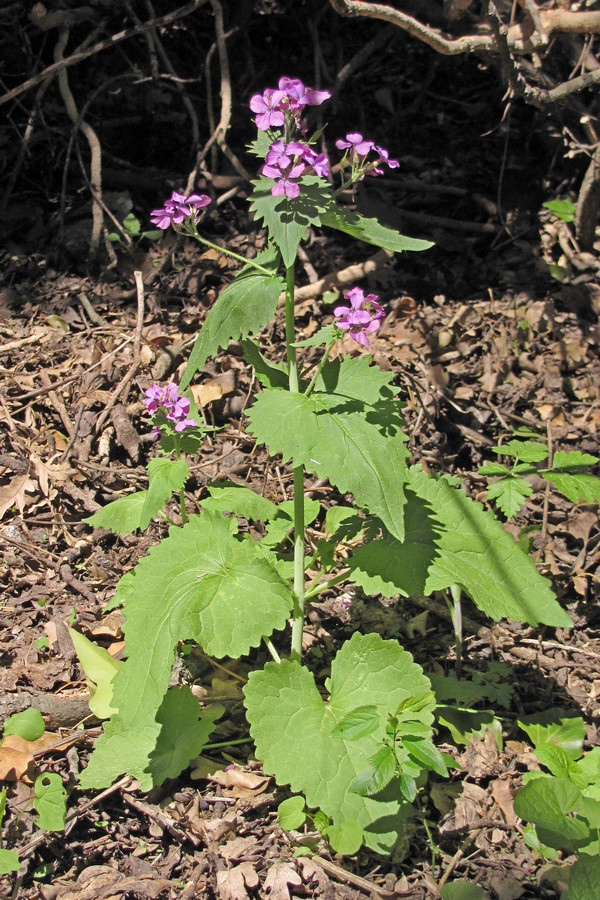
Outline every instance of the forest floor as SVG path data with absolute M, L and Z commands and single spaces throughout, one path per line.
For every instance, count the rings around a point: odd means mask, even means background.
M 146 465 L 154 451 L 142 392 L 155 381 L 177 380 L 207 309 L 238 266 L 229 257 L 168 236 L 88 270 L 48 263 L 46 255 L 9 246 L 0 296 L 1 435 L 0 460 L 0 720 L 31 705 L 43 711 L 47 732 L 38 744 L 20 746 L 1 760 L 0 779 L 8 789 L 2 844 L 19 852 L 24 864 L 18 876 L 0 879 L 5 896 L 68 900 L 118 897 L 242 900 L 253 898 L 434 898 L 441 882 L 464 879 L 478 883 L 490 898 L 559 897 L 560 886 L 550 880 L 544 859 L 528 847 L 511 803 L 524 773 L 538 764 L 516 719 L 553 708 L 585 719 L 587 748 L 598 744 L 600 677 L 600 535 L 596 506 L 570 503 L 538 477 L 523 509 L 505 525 L 528 546 L 575 625 L 564 630 L 488 621 L 475 607 L 464 607 L 464 667 L 467 674 L 496 673 L 503 738 L 499 745 L 489 730 L 457 746 L 444 734 L 458 767 L 449 782 L 431 784 L 421 804 L 430 835 L 416 817 L 393 859 L 362 852 L 339 859 L 313 835 L 316 855 L 294 858 L 294 847 L 308 837 L 280 830 L 276 809 L 284 796 L 243 743 L 212 754 L 222 770 L 208 779 L 190 771 L 145 795 L 127 778 L 102 793 L 81 792 L 76 782 L 102 726 L 89 715 L 87 687 L 67 630 L 70 624 L 117 655 L 123 650 L 120 610 L 102 614 L 120 579 L 168 527 L 156 520 L 145 533 L 118 538 L 83 521 L 107 502 L 147 486 Z M 370 346 L 375 364 L 393 373 L 401 392 L 413 460 L 460 477 L 469 495 L 489 505 L 479 466 L 498 457 L 492 449 L 525 428 L 550 447 L 598 454 L 600 421 L 600 287 L 595 257 L 579 253 L 566 225 L 540 206 L 500 211 L 441 161 L 436 167 L 409 158 L 361 201 L 368 214 L 382 213 L 400 229 L 437 242 L 431 251 L 394 258 L 328 233 L 312 234 L 298 269 L 297 324 L 302 339 L 332 319 L 313 283 L 357 265 L 360 284 L 378 292 L 390 313 Z M 244 430 L 244 412 L 258 387 L 238 345 L 232 344 L 197 376 L 193 394 L 210 422 L 219 426 L 193 460 L 185 496 L 191 510 L 199 508 L 209 482 L 222 478 L 251 485 L 276 502 L 288 498 L 293 477 L 287 461 L 269 459 Z M 357 629 L 397 638 L 427 672 L 448 673 L 456 664 L 450 616 L 442 599 L 370 600 L 343 584 L 311 609 L 304 645 L 323 675 L 339 641 Z M 249 668 L 245 662 L 199 659 L 181 674 L 228 708 L 227 720 L 212 736 L 216 742 L 246 737 L 240 686 Z M 243 187 L 206 226 L 206 236 L 246 257 L 265 245 L 265 233 L 248 218 Z M 68 791 L 66 830 L 40 833 L 31 811 L 33 777 L 43 771 L 60 772 Z M 284 352 L 282 310 L 261 339 L 276 355 Z M 326 483 L 307 484 L 326 507 L 337 499 Z M 142 271 L 146 284 L 143 299 L 134 286 L 133 269 Z M 342 342 L 336 352 L 363 352 Z

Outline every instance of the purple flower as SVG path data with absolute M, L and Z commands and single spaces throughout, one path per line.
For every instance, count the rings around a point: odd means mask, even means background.
M 155 383 L 145 391 L 145 405 L 148 412 L 153 414 L 162 409 L 163 415 L 166 415 L 166 419 L 174 423 L 175 432 L 180 432 L 189 427 L 197 427 L 197 422 L 189 416 L 190 400 L 186 397 L 180 394 L 176 382 L 171 382 L 164 389 Z M 160 430 L 156 425 L 152 433 L 156 438 Z
M 165 202 L 164 207 L 152 210 L 150 218 L 152 223 L 162 230 L 166 229 L 171 225 L 179 225 L 185 220 L 191 217 L 196 218 L 199 209 L 210 204 L 212 200 L 206 195 L 194 194 L 186 196 L 173 190 L 171 197 Z
M 285 121 L 285 116 L 282 110 L 282 102 L 285 96 L 285 92 L 281 90 L 275 90 L 267 88 L 262 95 L 258 94 L 253 95 L 250 100 L 250 109 L 257 114 L 255 121 L 259 130 L 265 131 L 272 127 L 281 127 Z
M 364 295 L 364 291 L 357 286 L 344 293 L 344 298 L 350 302 L 350 306 L 339 306 L 334 309 L 335 320 L 334 324 L 342 330 L 347 330 L 350 336 L 361 345 L 368 346 L 370 342 L 367 334 L 376 332 L 381 324 L 381 319 L 385 316 L 385 312 L 378 300 L 378 295 L 372 294 Z
M 304 85 L 299 79 L 290 78 L 285 76 L 279 79 L 278 88 L 286 94 L 282 106 L 294 112 L 300 111 L 307 105 L 319 105 L 331 97 L 330 91 L 321 91 L 315 90 Z
M 305 161 L 313 170 L 318 176 L 325 177 L 329 176 L 329 162 L 325 154 L 321 153 L 317 154 L 310 146 L 307 146 L 304 152 L 303 157 Z
M 357 156 L 362 160 L 375 146 L 373 142 L 365 140 L 361 133 L 348 133 L 345 140 L 339 138 L 336 142 L 336 148 L 341 149 L 350 148 L 350 154 L 351 158 Z

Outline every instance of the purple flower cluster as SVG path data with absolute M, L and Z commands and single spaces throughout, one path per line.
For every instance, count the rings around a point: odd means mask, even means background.
M 348 133 L 345 139 L 337 139 L 336 148 L 346 150 L 352 164 L 354 180 L 362 178 L 364 174 L 379 175 L 383 174 L 383 169 L 380 168 L 381 164 L 385 164 L 390 168 L 395 168 L 399 166 L 399 161 L 390 158 L 387 150 L 371 141 L 365 140 L 361 133 Z M 367 157 L 372 151 L 377 154 L 377 159 L 367 161 Z
M 286 144 L 282 139 L 271 144 L 265 158 L 265 164 L 262 169 L 262 174 L 275 179 L 276 183 L 270 191 L 275 196 L 285 195 L 291 198 L 297 197 L 301 190 L 296 180 L 302 175 L 311 171 L 320 176 L 327 176 L 329 172 L 329 164 L 327 158 L 324 154 L 316 152 L 309 144 L 293 141 Z
M 350 302 L 350 306 L 339 306 L 334 309 L 335 320 L 334 324 L 343 330 L 347 330 L 349 335 L 361 345 L 368 346 L 370 341 L 367 335 L 377 331 L 385 314 L 383 307 L 379 303 L 377 294 L 364 295 L 364 291 L 359 287 L 355 287 L 344 293 L 344 298 Z
M 278 83 L 278 89 L 267 88 L 262 94 L 255 94 L 250 98 L 250 109 L 257 114 L 255 121 L 259 130 L 266 131 L 272 128 L 282 127 L 286 121 L 286 114 L 292 118 L 297 119 L 306 105 L 319 105 L 331 97 L 330 92 L 315 90 L 304 85 L 300 80 L 283 76 Z
M 153 414 L 162 409 L 168 421 L 174 422 L 175 431 L 180 432 L 189 427 L 197 427 L 197 422 L 189 417 L 190 399 L 180 394 L 176 384 L 172 381 L 164 389 L 155 383 L 149 388 L 145 390 L 145 405 L 148 412 Z M 160 430 L 156 427 L 154 432 L 157 437 Z
M 210 197 L 202 194 L 193 194 L 186 196 L 173 190 L 171 197 L 165 201 L 164 208 L 155 209 L 151 211 L 151 222 L 160 229 L 165 230 L 172 225 L 179 225 L 192 217 L 196 222 L 199 209 L 211 203 Z

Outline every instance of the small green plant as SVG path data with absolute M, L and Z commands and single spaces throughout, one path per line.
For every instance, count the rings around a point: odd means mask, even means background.
M 576 209 L 574 201 L 569 198 L 564 198 L 544 202 L 542 205 L 563 221 L 567 223 L 574 221 Z
M 29 805 L 35 807 L 38 815 L 33 819 L 39 828 L 48 831 L 64 831 L 66 812 L 66 792 L 61 776 L 55 773 L 44 772 L 38 775 L 34 783 L 34 795 Z M 45 734 L 45 725 L 40 711 L 32 707 L 14 714 L 5 721 L 2 740 L 11 735 L 17 735 L 27 741 L 36 741 Z M 0 837 L 0 875 L 9 874 L 19 870 L 21 863 L 17 851 L 4 848 Z M 0 793 L 0 826 L 5 813 L 7 793 L 4 787 Z
M 162 231 L 157 229 L 142 230 L 141 222 L 134 214 L 130 213 L 125 217 L 119 232 L 112 232 L 107 235 L 107 240 L 113 243 L 118 243 L 131 254 L 143 239 L 154 241 L 158 239 L 162 236 Z
M 545 466 L 539 464 L 549 460 L 549 450 L 545 443 L 537 441 L 512 439 L 505 444 L 491 448 L 496 453 L 514 460 L 511 467 L 499 462 L 488 462 L 479 468 L 479 474 L 497 478 L 486 489 L 487 497 L 509 518 L 517 514 L 534 491 L 529 477 L 538 474 L 573 503 L 592 503 L 600 501 L 600 479 L 588 473 L 589 468 L 597 464 L 598 458 L 590 454 L 577 451 L 556 450 L 553 454 L 550 464 Z
M 386 315 L 378 296 L 358 286 L 347 289 L 325 325 L 307 340 L 299 340 L 295 318 L 295 267 L 299 246 L 310 228 L 332 228 L 361 241 L 395 252 L 427 250 L 431 243 L 403 236 L 341 203 L 364 177 L 398 166 L 386 149 L 352 132 L 335 142 L 342 155 L 338 184 L 329 183 L 329 159 L 300 126 L 304 107 L 320 105 L 330 95 L 284 76 L 278 86 L 250 99 L 259 132 L 251 150 L 261 160 L 260 176 L 252 182 L 251 211 L 267 227 L 268 245 L 252 260 L 218 248 L 244 264 L 207 314 L 179 385 L 154 385 L 146 390 L 146 406 L 158 431 L 162 451 L 176 457 L 150 461 L 148 490 L 117 501 L 87 521 L 122 533 L 147 526 L 173 492 L 181 492 L 181 520 L 119 583 L 115 597 L 124 605 L 126 659 L 117 671 L 100 666 L 97 687 L 104 679 L 104 701 L 113 709 L 80 780 L 82 788 L 105 787 L 125 772 L 139 779 L 143 790 L 177 775 L 203 750 L 214 727 L 218 711 L 202 708 L 188 686 L 170 686 L 174 661 L 182 645 L 196 642 L 209 656 L 239 658 L 261 645 L 271 661 L 260 659 L 244 687 L 244 704 L 257 755 L 266 771 L 303 798 L 283 809 L 296 823 L 308 808 L 313 822 L 341 852 L 355 852 L 362 843 L 378 853 L 390 853 L 401 839 L 415 799 L 429 772 L 445 776 L 447 761 L 434 744 L 435 699 L 428 676 L 398 641 L 356 632 L 337 650 L 327 679 L 316 677 L 304 658 L 303 635 L 308 605 L 346 581 L 358 584 L 368 595 L 394 598 L 452 590 L 455 601 L 463 591 L 484 614 L 564 627 L 573 624 L 534 565 L 492 514 L 462 492 L 457 478 L 426 473 L 420 465 L 410 465 L 402 408 L 391 373 L 377 368 L 368 354 L 333 356 L 334 345 L 346 334 L 360 352 L 368 347 Z M 247 415 L 252 438 L 291 465 L 294 499 L 277 502 L 242 485 L 219 481 L 208 486 L 199 511 L 188 515 L 182 495 L 188 471 L 183 440 L 201 440 L 204 433 L 185 392 L 193 377 L 229 340 L 238 340 L 260 386 Z M 211 203 L 206 195 L 174 193 L 150 218 L 160 230 L 170 228 L 211 247 L 200 231 L 202 210 Z M 327 512 L 305 495 L 306 473 L 327 480 L 354 502 Z M 268 359 L 259 343 L 261 330 L 271 324 L 284 294 L 286 360 Z M 307 526 L 316 520 L 325 537 L 309 543 Z
M 595 900 L 598 895 L 598 879 L 600 875 L 600 747 L 595 747 L 587 753 L 581 753 L 586 730 L 581 717 L 566 716 L 555 710 L 548 710 L 543 715 L 519 722 L 534 744 L 534 752 L 545 771 L 530 771 L 523 777 L 524 785 L 515 797 L 514 806 L 515 813 L 529 824 L 524 828 L 524 838 L 532 849 L 551 860 L 558 859 L 561 851 L 578 856 L 573 866 L 561 868 L 561 879 L 568 881 L 569 887 L 563 900 Z

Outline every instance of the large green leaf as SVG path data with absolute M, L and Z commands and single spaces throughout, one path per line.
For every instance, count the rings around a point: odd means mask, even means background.
M 223 291 L 207 315 L 193 348 L 184 374 L 180 384 L 181 391 L 189 384 L 194 374 L 203 368 L 207 358 L 226 346 L 231 339 L 239 339 L 257 331 L 271 322 L 276 310 L 280 294 L 285 288 L 285 281 L 277 275 L 279 255 L 273 246 L 257 255 L 255 262 L 272 271 L 272 275 L 264 274 L 251 265 L 246 265 Z
M 371 758 L 382 745 L 388 719 L 406 698 L 428 692 L 431 684 L 411 655 L 392 640 L 383 640 L 378 634 L 355 634 L 340 649 L 331 667 L 331 677 L 326 685 L 331 695 L 327 703 L 322 699 L 311 672 L 297 662 L 268 663 L 263 670 L 252 672 L 244 689 L 245 703 L 258 758 L 262 760 L 266 771 L 273 773 L 280 784 L 289 783 L 293 791 L 304 793 L 309 807 L 318 807 L 338 825 L 347 820 L 358 822 L 363 830 L 365 843 L 377 852 L 390 853 L 411 807 L 402 801 L 396 778 L 375 797 L 361 796 L 350 788 L 356 777 L 369 768 Z M 376 708 L 379 718 L 377 727 L 352 739 L 338 727 L 353 711 L 367 706 Z M 431 706 L 414 715 L 430 727 L 433 718 Z
M 577 809 L 578 805 L 583 799 L 580 791 L 569 779 L 550 776 L 540 776 L 528 782 L 517 794 L 514 801 L 514 811 L 519 817 L 536 825 L 538 837 L 545 844 L 556 849 L 565 849 L 574 850 L 586 843 L 590 835 L 589 824 L 583 819 L 568 815 Z
M 123 664 L 121 660 L 116 659 L 104 648 L 96 644 L 72 628 L 68 628 L 80 664 L 91 684 L 89 705 L 92 712 L 100 719 L 107 719 L 118 710 L 111 706 L 113 691 L 113 681 L 116 674 Z
M 570 874 L 568 892 L 568 900 L 597 900 L 600 881 L 600 857 L 581 854 L 572 867 Z
M 524 553 L 493 515 L 451 483 L 447 477 L 429 477 L 418 465 L 408 470 L 406 517 L 406 539 L 402 544 L 389 535 L 358 549 L 353 556 L 351 578 L 369 593 L 379 593 L 389 597 L 399 594 L 430 594 L 458 583 L 481 610 L 495 619 L 506 617 L 534 624 L 541 623 L 558 627 L 569 627 L 573 622 L 557 602 L 547 580 L 537 572 L 533 560 Z
M 346 358 L 325 364 L 315 390 L 309 396 L 276 389 L 266 389 L 249 410 L 250 430 L 258 440 L 267 444 L 272 455 L 280 451 L 286 461 L 292 457 L 295 466 L 302 464 L 310 472 L 326 477 L 342 491 L 353 493 L 357 506 L 364 507 L 378 516 L 392 533 L 401 539 L 403 535 L 404 484 L 406 479 L 406 438 L 402 431 L 403 421 L 398 412 L 399 405 L 390 386 L 392 375 L 369 365 L 370 357 Z
M 147 785 L 153 782 L 153 774 L 148 765 L 162 727 L 156 716 L 167 692 L 177 643 L 189 639 L 197 641 L 208 654 L 219 657 L 243 655 L 274 630 L 283 628 L 293 604 L 292 592 L 265 550 L 249 538 L 241 540 L 231 533 L 230 524 L 221 513 L 207 510 L 180 528 L 172 527 L 167 538 L 138 563 L 133 580 L 129 582 L 125 608 L 126 661 L 114 678 L 112 705 L 120 711 L 105 725 L 105 732 L 98 740 L 88 768 L 82 775 L 82 783 L 87 787 L 103 786 L 123 772 L 135 773 Z
M 331 203 L 331 191 L 329 185 L 323 179 L 313 175 L 299 178 L 300 194 L 298 198 L 291 199 L 286 196 L 274 196 L 270 193 L 274 183 L 273 179 L 262 176 L 258 179 L 251 182 L 254 189 L 250 198 L 250 208 L 258 219 L 263 219 L 271 238 L 279 248 L 286 268 L 294 263 L 299 243 L 306 237 L 307 228 L 311 225 L 319 225 L 324 212 Z
M 182 489 L 189 475 L 189 467 L 186 461 L 182 459 L 173 460 L 163 457 L 156 457 L 151 459 L 148 465 L 149 488 L 145 491 L 140 491 L 111 502 L 83 521 L 92 526 L 106 528 L 119 535 L 129 534 L 138 529 L 145 530 L 175 491 Z
M 321 215 L 320 220 L 322 225 L 334 228 L 351 235 L 365 242 L 395 252 L 408 251 L 419 251 L 426 250 L 434 245 L 431 241 L 407 237 L 392 229 L 379 223 L 377 219 L 367 218 L 356 212 L 332 203 Z

